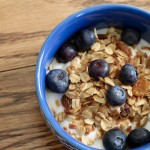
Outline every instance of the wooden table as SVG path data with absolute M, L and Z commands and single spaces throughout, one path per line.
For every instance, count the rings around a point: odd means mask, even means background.
M 37 57 L 41 47 L 47 36 L 56 25 L 69 15 L 83 8 L 97 4 L 103 3 L 118 2 L 134 5 L 145 9 L 150 10 L 150 0 L 136 0 L 132 1 L 128 0 L 79 0 L 81 1 L 73 0 L 35 0 L 37 1 L 29 0 L 0 0 L 0 150 L 51 150 L 55 149 L 59 150 L 66 149 L 56 138 L 49 130 L 44 121 L 39 108 L 36 96 L 34 83 L 35 65 Z

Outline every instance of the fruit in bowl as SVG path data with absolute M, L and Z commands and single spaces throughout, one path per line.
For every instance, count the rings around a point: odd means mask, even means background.
M 49 125 L 57 135 L 62 142 L 69 143 L 70 148 L 84 149 L 103 148 L 103 146 L 108 150 L 107 144 L 102 145 L 102 140 L 109 143 L 116 142 L 116 147 L 113 149 L 123 149 L 127 146 L 131 146 L 126 140 L 126 136 L 136 128 L 143 127 L 148 128 L 149 124 L 148 120 L 149 108 L 149 51 L 144 49 L 150 45 L 139 37 L 145 38 L 142 35 L 142 31 L 138 30 L 134 30 L 128 27 L 133 27 L 132 23 L 127 27 L 117 28 L 113 27 L 102 29 L 94 21 L 86 24 L 86 27 L 82 26 L 83 27 L 73 29 L 66 33 L 66 39 L 63 39 L 59 45 L 55 47 L 52 52 L 53 56 L 46 54 L 45 55 L 47 62 L 51 60 L 57 49 L 56 58 L 50 64 L 49 70 L 46 71 L 48 75 L 44 74 L 48 90 L 46 90 L 47 100 L 47 105 L 43 105 L 43 101 L 40 103 L 45 116 Z M 114 142 L 111 138 L 104 138 L 111 133 L 113 137 L 117 136 Z M 150 141 L 141 139 L 145 141 L 141 144 L 144 145 Z M 60 72 L 56 72 L 51 76 L 52 72 L 56 70 Z M 98 10 L 91 10 L 96 14 Z M 49 114 L 49 107 L 53 114 Z M 69 46 L 65 46 L 65 43 L 69 43 Z M 119 7 L 125 5 L 114 5 Z M 41 74 L 40 69 L 37 74 Z M 127 38 L 130 38 L 132 42 L 128 43 L 131 41 Z M 112 133 L 111 131 L 118 129 Z M 85 21 L 83 16 L 82 21 Z M 43 93 L 44 87 L 41 93 Z M 44 61 L 42 65 L 46 62 Z

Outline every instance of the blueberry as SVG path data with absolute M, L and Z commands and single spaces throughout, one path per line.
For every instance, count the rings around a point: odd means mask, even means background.
M 49 89 L 54 92 L 59 93 L 64 93 L 67 89 L 69 85 L 69 79 L 68 74 L 64 71 L 60 69 L 54 69 L 50 71 L 46 76 L 46 84 L 48 88 Z
M 64 45 L 60 47 L 56 55 L 56 58 L 58 62 L 62 63 L 66 63 L 72 60 L 77 54 L 76 49 L 74 45 L 69 43 L 65 43 Z
M 106 149 L 107 150 L 124 150 L 126 146 L 126 138 L 127 138 L 124 132 L 116 128 L 112 129 L 111 129 L 105 133 L 102 140 L 103 144 Z
M 91 46 L 96 42 L 96 38 L 93 30 L 88 28 L 86 29 L 84 29 L 80 31 L 75 35 L 74 42 L 79 52 L 80 51 L 85 51 L 89 49 L 90 49 Z
M 124 65 L 121 69 L 119 76 L 120 81 L 124 84 L 130 85 L 131 84 L 135 84 L 133 83 L 137 82 L 138 78 L 138 74 L 137 71 L 134 66 L 130 64 L 125 64 L 127 65 Z
M 112 87 L 107 90 L 106 94 L 106 98 L 110 105 L 115 106 L 119 106 L 125 103 L 126 101 L 126 96 L 127 98 L 125 90 L 121 87 L 117 85 L 116 85 Z
M 123 42 L 124 41 L 126 44 L 131 45 L 138 44 L 141 38 L 141 37 L 140 33 L 136 30 L 128 28 L 126 29 L 122 32 L 121 38 Z
M 88 69 L 88 70 L 90 77 L 94 78 L 95 80 L 99 80 L 99 77 L 102 77 L 103 78 L 109 75 L 110 68 L 108 64 L 105 60 L 101 59 L 97 59 L 97 60 L 92 61 L 89 66 Z
M 147 129 L 143 128 L 138 128 L 133 130 L 129 133 L 129 134 L 127 138 L 127 142 L 128 146 L 132 148 L 140 146 L 146 144 L 150 142 L 150 133 Z

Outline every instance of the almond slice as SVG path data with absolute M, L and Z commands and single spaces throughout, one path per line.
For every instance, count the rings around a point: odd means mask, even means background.
M 108 122 L 110 121 L 106 119 L 102 119 L 100 125 L 101 123 L 101 127 L 104 131 L 108 131 L 112 126 L 110 122 Z
M 110 55 L 114 54 L 113 53 L 113 52 L 112 48 L 107 46 L 106 48 L 105 46 L 105 52 Z
M 115 86 L 114 82 L 108 77 L 105 77 L 104 79 L 105 83 L 111 85 L 111 86 Z
M 84 72 L 80 74 L 81 81 L 86 83 L 87 82 L 90 80 L 90 76 L 85 72 Z
M 110 56 L 106 58 L 105 61 L 110 64 L 114 63 L 115 61 L 114 57 Z
M 80 82 L 80 76 L 76 74 L 70 74 L 70 79 L 71 83 L 76 83 Z
M 83 110 L 82 112 L 82 116 L 85 118 L 90 119 L 93 117 L 92 112 L 89 110 Z
M 84 119 L 84 121 L 86 124 L 93 125 L 94 123 L 94 119 Z
M 146 117 L 142 118 L 142 120 L 140 120 L 140 126 L 142 127 L 146 124 L 148 120 L 148 116 L 144 116 Z
M 101 46 L 99 42 L 97 42 L 92 45 L 91 50 L 95 51 L 99 51 L 100 50 L 100 46 Z
M 136 105 L 137 107 L 141 105 L 143 105 L 147 103 L 147 100 L 145 99 L 141 99 L 135 103 L 135 107 Z
M 132 87 L 130 86 L 125 85 L 121 85 L 121 87 L 128 90 L 132 90 Z
M 106 102 L 106 100 L 105 99 L 100 97 L 96 95 L 93 96 L 94 100 L 95 101 L 99 103 L 105 104 Z
M 93 83 L 89 82 L 85 83 L 82 83 L 80 87 L 80 90 L 83 91 L 87 90 L 88 89 L 93 86 Z

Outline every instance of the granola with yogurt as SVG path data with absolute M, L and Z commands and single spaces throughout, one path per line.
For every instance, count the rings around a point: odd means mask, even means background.
M 64 94 L 61 99 L 61 103 L 57 100 L 55 105 L 59 106 L 62 104 L 64 108 L 64 112 L 56 113 L 53 109 L 53 113 L 58 122 L 60 123 L 65 120 L 69 121 L 69 126 L 63 128 L 68 133 L 78 140 L 88 145 L 92 145 L 97 138 L 101 139 L 105 132 L 111 129 L 116 127 L 122 130 L 127 134 L 132 130 L 139 127 L 143 127 L 147 123 L 149 119 L 150 109 L 150 57 L 143 50 L 149 48 L 143 47 L 133 53 L 134 49 L 134 46 L 129 46 L 123 42 L 120 38 L 121 30 L 112 27 L 108 29 L 107 34 L 98 34 L 95 28 L 94 30 L 96 41 L 87 52 L 78 52 L 77 56 L 72 60 L 66 70 L 69 76 L 70 82 L 68 90 Z M 108 63 L 110 67 L 110 71 L 108 76 L 104 78 L 100 77 L 98 81 L 95 80 L 89 76 L 88 71 L 88 67 L 91 61 L 95 60 L 98 59 L 104 59 Z M 106 99 L 106 90 L 115 85 L 119 85 L 126 91 L 127 95 L 126 103 L 122 104 L 124 105 L 114 107 L 109 104 Z M 118 78 L 119 70 L 126 64 L 131 64 L 135 66 L 137 70 L 138 74 L 138 80 L 135 84 L 131 85 L 126 85 L 122 84 Z M 92 138 L 86 136 L 94 131 L 96 131 L 96 137 Z M 70 132 L 70 129 L 73 129 L 77 132 Z M 49 67 L 52 68 L 52 65 Z
M 149 62 L 150 58 L 147 54 L 142 51 L 144 48 L 137 51 L 135 55 L 132 54 L 132 48 L 120 40 L 120 36 L 121 30 L 111 27 L 106 34 L 97 34 L 95 28 L 94 30 L 97 38 L 95 43 L 94 43 L 89 51 L 83 52 L 78 52 L 78 54 L 70 63 L 66 70 L 69 75 L 70 81 L 71 82 L 68 89 L 65 94 L 61 99 L 61 102 L 64 107 L 65 111 L 60 113 L 55 116 L 58 122 L 62 122 L 65 118 L 70 122 L 68 127 L 63 127 L 66 131 L 78 140 L 88 145 L 92 145 L 95 139 L 89 138 L 85 136 L 96 129 L 97 138 L 102 138 L 103 134 L 110 129 L 117 127 L 124 131 L 127 135 L 132 129 L 139 127 L 143 127 L 147 123 L 150 110 L 150 71 Z M 96 81 L 88 75 L 88 67 L 90 62 L 100 58 L 101 58 L 108 62 L 110 66 L 110 72 L 108 77 L 102 78 L 98 81 Z M 114 107 L 108 104 L 106 100 L 105 94 L 107 89 L 117 84 L 126 90 L 128 95 L 127 98 L 126 103 L 121 106 Z M 119 81 L 118 77 L 118 73 L 122 66 L 128 63 L 135 66 L 138 72 L 139 78 L 137 82 L 132 86 L 124 85 Z M 68 129 L 76 129 L 77 133 L 71 133 Z

